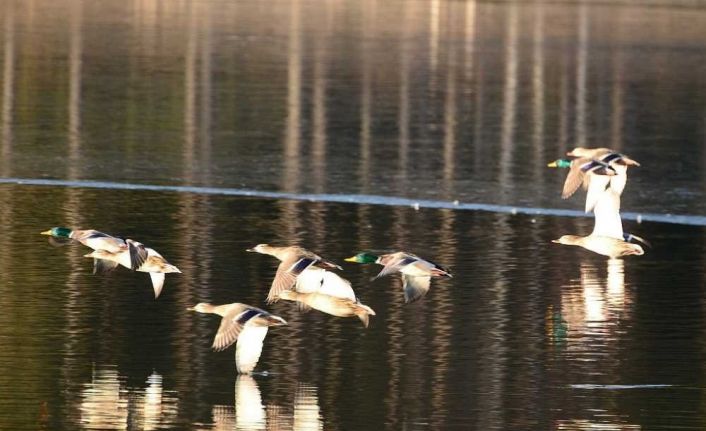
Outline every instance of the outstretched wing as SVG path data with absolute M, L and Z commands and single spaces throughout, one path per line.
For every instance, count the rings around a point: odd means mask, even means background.
M 312 258 L 298 258 L 300 259 L 282 261 L 279 265 L 267 297 L 267 303 L 269 304 L 277 301 L 281 292 L 292 288 L 295 284 L 298 276 L 305 270 L 315 263 L 316 260 Z
M 150 275 L 153 287 L 155 298 L 156 299 L 158 298 L 162 290 L 165 280 L 165 273 L 151 272 L 148 274 Z
M 268 331 L 268 326 L 257 326 L 245 324 L 237 340 L 235 356 L 236 367 L 239 373 L 243 373 L 247 374 L 252 372 L 259 360 L 262 351 L 264 339 Z
M 81 243 L 95 250 L 99 250 L 100 249 L 108 251 L 112 253 L 117 253 L 125 250 L 129 247 L 124 240 L 104 233 L 96 230 L 84 230 L 80 236 L 76 238 Z
M 375 279 L 389 275 L 399 271 L 406 266 L 419 260 L 420 259 L 415 256 L 403 253 L 398 253 L 390 255 L 381 256 L 381 262 L 384 266 L 380 273 L 373 279 Z
M 622 222 L 619 211 L 620 209 L 620 196 L 610 188 L 600 192 L 600 197 L 596 200 L 594 211 L 595 221 L 592 236 L 600 236 L 609 237 L 621 240 L 623 239 L 623 231 Z
M 301 273 L 296 279 L 296 291 L 302 293 L 319 293 L 340 298 L 349 299 L 353 302 L 357 299 L 349 281 L 341 277 L 337 274 L 333 272 L 318 268 L 310 267 Z
M 426 295 L 430 288 L 430 276 L 415 276 L 403 275 L 403 288 L 405 299 L 405 303 L 410 303 L 420 299 Z
M 583 181 L 585 173 L 580 169 L 580 165 L 577 161 L 573 161 L 565 180 L 561 196 L 563 199 L 567 199 L 572 196 L 581 185 Z
M 147 259 L 149 254 L 146 247 L 142 243 L 129 239 L 126 240 L 128 245 L 130 257 L 131 267 L 132 270 L 137 270 L 144 264 Z
M 599 200 L 602 196 L 614 176 L 598 175 L 590 175 L 590 179 L 588 183 L 588 188 L 586 196 L 585 211 L 587 213 L 593 210 Z
M 241 306 L 234 309 L 223 317 L 212 346 L 213 350 L 220 351 L 225 349 L 236 341 L 244 326 L 252 319 L 262 314 L 262 310 L 246 307 Z
M 118 265 L 118 261 L 112 261 L 104 259 L 100 259 L 94 258 L 93 274 L 107 273 L 115 269 Z

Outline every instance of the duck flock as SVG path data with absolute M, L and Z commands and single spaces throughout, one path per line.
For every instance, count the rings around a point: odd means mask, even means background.
M 579 147 L 566 154 L 571 158 L 564 158 L 551 162 L 548 167 L 569 168 L 561 198 L 570 198 L 581 185 L 586 191 L 585 211 L 595 213 L 594 230 L 587 236 L 565 235 L 551 242 L 567 245 L 579 246 L 610 258 L 644 254 L 643 247 L 635 242 L 648 246 L 648 242 L 637 236 L 623 231 L 620 215 L 620 197 L 626 184 L 628 167 L 641 166 L 628 156 L 606 148 L 587 149 Z M 370 316 L 376 313 L 357 298 L 350 283 L 333 271 L 342 269 L 339 265 L 299 246 L 276 246 L 260 244 L 246 251 L 272 256 L 280 261 L 266 300 L 267 305 L 282 300 L 295 302 L 300 310 L 312 308 L 337 317 L 358 317 L 367 329 Z M 118 238 L 96 230 L 76 230 L 64 227 L 54 227 L 42 233 L 54 241 L 76 241 L 94 250 L 84 256 L 93 258 L 95 274 L 114 270 L 119 265 L 134 271 L 145 272 L 151 276 L 155 299 L 160 296 L 165 280 L 165 274 L 182 272 L 156 251 L 135 240 Z M 283 318 L 260 308 L 241 303 L 215 305 L 207 303 L 199 303 L 187 310 L 221 316 L 221 322 L 211 347 L 217 352 L 226 349 L 235 343 L 235 360 L 238 373 L 251 374 L 259 360 L 268 327 L 288 324 Z M 365 251 L 344 260 L 349 262 L 382 265 L 382 270 L 374 279 L 400 273 L 405 304 L 422 299 L 429 291 L 432 278 L 453 276 L 447 268 L 405 251 L 379 255 Z

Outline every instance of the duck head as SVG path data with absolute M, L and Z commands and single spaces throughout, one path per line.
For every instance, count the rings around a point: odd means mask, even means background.
M 377 262 L 379 258 L 378 256 L 371 253 L 366 252 L 362 252 L 354 256 L 344 259 L 345 261 L 363 264 L 368 264 Z
M 72 229 L 71 229 L 64 227 L 54 227 L 49 230 L 40 233 L 43 235 L 46 235 L 54 237 L 65 238 L 70 238 L 71 232 L 72 234 Z
M 571 160 L 565 159 L 558 159 L 556 160 L 551 162 L 547 165 L 548 167 L 559 168 L 570 168 L 571 164 Z

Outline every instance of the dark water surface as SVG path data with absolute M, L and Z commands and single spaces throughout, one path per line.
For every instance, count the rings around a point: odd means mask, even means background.
M 561 233 L 590 231 L 592 220 L 461 211 L 255 199 L 189 194 L 4 185 L 1 189 L 3 234 L 0 238 L 0 362 L 2 385 L 0 424 L 1 429 L 232 429 L 236 425 L 254 429 L 362 429 L 620 429 L 701 429 L 704 417 L 706 302 L 704 291 L 704 229 L 700 227 L 646 223 L 628 226 L 632 231 L 647 232 L 655 247 L 642 257 L 611 261 L 580 250 L 549 243 Z M 356 319 L 338 319 L 314 311 L 302 314 L 286 301 L 270 307 L 291 325 L 270 330 L 258 369 L 270 375 L 236 378 L 233 350 L 214 354 L 209 348 L 219 319 L 184 310 L 198 301 L 221 303 L 239 301 L 262 306 L 276 265 L 273 258 L 244 252 L 261 241 L 303 244 L 338 262 L 358 249 L 410 249 L 450 266 L 456 277 L 435 282 L 425 300 L 404 307 L 399 280 L 388 278 L 369 282 L 376 270 L 347 263 L 342 274 L 350 279 L 362 300 L 378 312 L 366 331 Z M 162 297 L 154 301 L 148 275 L 120 270 L 109 276 L 93 276 L 84 246 L 51 247 L 38 232 L 56 224 L 87 225 L 146 241 L 184 272 L 168 276 Z
M 584 2 L 362 1 L 286 0 L 279 1 L 13 0 L 0 2 L 2 76 L 0 130 L 0 430 L 213 429 L 333 430 L 420 429 L 538 430 L 617 429 L 703 429 L 706 422 L 706 245 L 703 218 L 706 214 L 706 9 L 691 1 L 655 1 L 651 7 Z M 351 281 L 362 301 L 377 312 L 367 330 L 355 319 L 339 319 L 313 311 L 303 314 L 284 301 L 268 308 L 291 324 L 270 330 L 257 370 L 268 374 L 236 377 L 233 349 L 216 354 L 209 349 L 219 319 L 185 311 L 197 302 L 243 302 L 262 307 L 277 262 L 244 250 L 260 242 L 303 245 L 338 263 L 360 249 L 409 250 L 452 268 L 454 279 L 436 281 L 423 301 L 405 306 L 397 277 L 369 281 L 377 270 L 345 263 L 342 275 Z M 648 238 L 654 246 L 644 256 L 615 261 L 549 241 L 565 233 L 590 233 L 592 219 L 465 210 L 479 204 L 581 210 L 580 197 L 565 202 L 558 197 L 564 175 L 544 166 L 576 145 L 608 146 L 628 153 L 644 165 L 631 171 L 622 210 L 642 214 L 687 214 L 692 225 L 626 221 L 626 230 Z M 39 232 L 58 225 L 96 229 L 146 242 L 184 272 L 168 275 L 162 296 L 154 301 L 148 275 L 119 269 L 109 276 L 94 276 L 82 245 L 53 248 Z M 214 189 L 339 196 L 326 202 L 210 193 Z M 70 187 L 86 181 L 211 188 L 174 190 Z M 461 204 L 447 208 L 418 208 L 396 198 Z M 385 196 L 387 205 L 360 204 L 360 195 Z M 31 184 L 17 184 L 12 178 L 33 179 Z M 36 180 L 58 180 L 39 187 Z

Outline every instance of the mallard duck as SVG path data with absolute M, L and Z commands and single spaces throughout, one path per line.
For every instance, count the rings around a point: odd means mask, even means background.
M 95 250 L 100 249 L 107 250 L 113 252 L 119 252 L 128 248 L 127 244 L 123 239 L 106 234 L 96 230 L 74 230 L 64 227 L 54 227 L 49 230 L 40 233 L 46 235 L 58 238 L 68 238 L 76 241 Z
M 641 246 L 624 241 L 620 239 L 605 236 L 589 235 L 584 237 L 575 235 L 565 235 L 551 242 L 567 245 L 579 246 L 599 254 L 612 258 L 616 258 L 628 255 L 643 255 L 644 251 Z
M 588 189 L 586 199 L 585 211 L 588 212 L 592 210 L 600 198 L 602 192 L 607 189 L 612 189 L 619 197 L 622 193 L 627 183 L 627 172 L 628 166 L 641 166 L 638 162 L 623 154 L 607 148 L 588 148 L 578 147 L 567 153 L 568 156 L 575 157 L 581 159 L 589 159 L 598 161 L 608 164 L 616 173 L 616 175 L 610 176 L 595 176 L 591 177 L 587 185 Z
M 345 298 L 341 298 L 321 293 L 303 293 L 291 290 L 285 290 L 280 293 L 279 298 L 292 301 L 297 301 L 317 310 L 339 317 L 352 317 L 357 316 L 366 328 L 369 326 L 369 316 L 376 314 L 371 308 L 361 303 L 357 300 L 352 300 Z
M 117 252 L 99 249 L 84 256 L 87 257 L 109 261 L 115 264 L 119 264 L 129 269 L 136 271 L 149 273 L 154 288 L 155 300 L 160 295 L 165 279 L 165 273 L 182 273 L 177 267 L 168 263 L 160 254 L 153 249 L 145 246 L 141 243 L 130 239 L 126 239 L 128 249 Z
M 599 160 L 612 165 L 635 166 L 641 166 L 638 162 L 624 154 L 618 152 L 607 148 L 593 148 L 577 147 L 565 154 L 572 157 Z
M 430 289 L 430 281 L 431 277 L 453 277 L 448 270 L 434 263 L 407 252 L 397 252 L 380 256 L 367 252 L 363 252 L 346 259 L 344 261 L 366 264 L 376 263 L 385 266 L 374 279 L 398 272 L 402 273 L 403 289 L 406 304 L 423 298 Z
M 264 339 L 270 326 L 279 326 L 288 324 L 284 319 L 256 307 L 240 303 L 234 303 L 219 305 L 214 305 L 207 303 L 200 303 L 186 310 L 209 314 L 216 314 L 222 317 L 221 322 L 211 347 L 216 351 L 222 351 L 237 341 L 235 357 L 238 373 L 250 374 L 255 367 L 261 354 Z
M 315 267 L 326 269 L 342 269 L 339 265 L 324 259 L 316 254 L 301 247 L 297 246 L 288 246 L 284 247 L 272 246 L 265 244 L 260 244 L 245 251 L 259 253 L 273 256 L 281 261 L 274 278 L 267 297 L 267 303 L 269 304 L 277 301 L 281 292 L 291 289 L 300 282 L 300 289 L 308 290 L 302 285 L 304 280 L 298 281 L 301 274 L 306 270 Z
M 548 164 L 549 167 L 570 168 L 562 192 L 562 198 L 566 199 L 572 195 L 582 183 L 587 190 L 585 212 L 593 210 L 603 191 L 610 188 L 620 196 L 625 187 L 627 179 L 627 166 L 641 166 L 638 162 L 625 155 L 606 148 L 589 148 L 578 147 L 567 153 L 567 155 L 575 158 L 574 160 L 560 159 Z
M 74 230 L 64 227 L 54 227 L 49 230 L 40 233 L 43 235 L 47 235 L 54 238 L 79 241 L 82 244 L 94 250 L 106 250 L 113 253 L 118 253 L 128 249 L 127 243 L 121 238 L 115 237 L 96 230 Z M 110 271 L 116 267 L 117 263 L 105 260 L 98 259 L 94 259 L 94 264 L 93 273 Z

